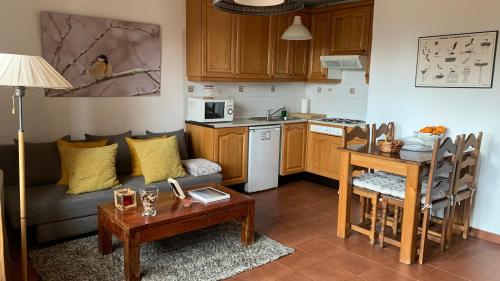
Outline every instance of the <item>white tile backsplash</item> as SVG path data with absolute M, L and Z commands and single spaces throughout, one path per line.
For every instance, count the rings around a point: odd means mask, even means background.
M 188 86 L 194 86 L 194 93 L 188 93 L 188 97 L 194 97 L 205 96 L 204 85 L 214 85 L 214 98 L 229 98 L 234 100 L 235 106 L 235 117 L 266 116 L 266 109 L 277 109 L 285 105 L 289 112 L 300 112 L 300 100 L 304 97 L 306 84 L 304 83 L 194 83 L 188 82 Z M 239 86 L 243 86 L 243 92 L 239 93 Z M 275 90 L 273 93 L 270 87 L 275 86 Z
M 341 84 L 317 83 L 220 83 L 210 82 L 198 83 L 188 82 L 186 87 L 194 86 L 193 92 L 189 92 L 186 88 L 186 97 L 199 97 L 206 96 L 205 85 L 210 85 L 214 86 L 213 94 L 215 98 L 229 98 L 234 100 L 235 104 L 235 117 L 265 116 L 267 109 L 276 109 L 285 105 L 289 112 L 300 112 L 300 101 L 305 97 L 310 100 L 310 112 L 330 115 L 338 117 L 360 119 L 365 120 L 366 116 L 368 86 L 365 82 L 364 71 L 348 71 L 344 70 Z M 354 88 L 355 94 L 349 94 L 351 88 Z M 243 92 L 239 92 L 239 86 L 243 86 Z M 316 92 L 319 86 L 321 89 L 321 93 Z M 273 93 L 271 87 L 276 87 Z
M 358 70 L 343 70 L 342 79 L 342 83 L 338 84 L 332 84 L 308 83 L 306 86 L 305 97 L 310 100 L 310 111 L 314 113 L 325 114 L 336 117 L 366 120 L 366 116 L 368 93 L 368 86 L 365 82 L 365 72 Z M 350 94 L 350 88 L 354 89 L 355 94 Z M 322 91 L 317 91 L 319 86 Z

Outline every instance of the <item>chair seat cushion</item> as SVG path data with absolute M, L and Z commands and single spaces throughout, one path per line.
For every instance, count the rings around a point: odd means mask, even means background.
M 401 176 L 380 171 L 376 171 L 375 173 L 366 173 L 353 179 L 353 185 L 382 193 L 384 195 L 401 199 L 405 199 L 406 185 L 406 177 Z M 445 198 L 450 188 L 450 184 L 446 178 L 438 177 L 435 181 L 435 185 L 431 192 L 431 198 L 430 202 L 432 202 Z M 424 178 L 422 182 L 421 197 L 421 203 L 425 205 L 426 199 L 426 192 L 428 179 Z M 463 191 L 467 186 L 463 186 L 458 189 Z
M 28 225 L 36 225 L 50 223 L 94 215 L 97 215 L 97 205 L 113 201 L 113 189 L 109 189 L 93 192 L 75 195 L 67 194 L 67 187 L 59 186 L 55 184 L 50 184 L 31 188 L 26 190 L 26 203 L 27 209 Z M 19 228 L 19 190 L 17 186 L 7 186 L 5 190 L 6 207 L 9 220 L 15 228 Z M 184 177 L 176 178 L 181 187 L 185 187 L 198 184 L 215 183 L 222 183 L 222 174 L 213 174 L 213 175 L 197 177 L 191 175 Z M 126 175 L 122 175 L 117 178 L 125 186 L 130 187 L 136 190 L 146 186 L 143 177 L 133 177 Z M 172 192 L 168 182 L 164 181 L 153 184 L 159 188 L 161 192 Z
M 370 190 L 383 193 L 384 190 L 394 188 L 394 186 L 405 186 L 405 178 L 395 175 L 390 174 L 383 172 L 377 172 L 373 173 L 365 173 L 359 176 L 353 177 L 353 185 L 359 187 Z

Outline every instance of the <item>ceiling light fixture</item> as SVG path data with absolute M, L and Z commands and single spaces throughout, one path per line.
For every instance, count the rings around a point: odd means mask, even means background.
M 248 15 L 273 15 L 287 13 L 303 9 L 304 5 L 302 0 L 244 0 L 213 0 L 214 7 L 225 12 Z M 260 6 L 264 4 L 265 2 L 266 6 Z M 246 3 L 244 4 L 238 4 L 240 3 Z M 273 3 L 279 3 L 274 5 Z
M 295 16 L 292 25 L 289 26 L 282 35 L 280 39 L 287 40 L 292 40 L 296 41 L 301 40 L 310 40 L 313 38 L 311 32 L 302 24 L 301 17 L 299 16 Z
M 234 0 L 234 3 L 241 5 L 252 6 L 262 7 L 263 6 L 273 6 L 282 4 L 286 1 L 284 0 Z

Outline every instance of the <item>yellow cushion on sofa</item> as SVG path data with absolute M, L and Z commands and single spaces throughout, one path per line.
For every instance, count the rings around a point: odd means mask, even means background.
M 116 173 L 116 157 L 118 144 L 115 144 L 107 146 L 94 148 L 81 148 L 66 146 L 61 147 L 61 154 L 66 164 L 69 180 L 68 194 L 77 194 L 96 191 L 114 187 L 119 184 Z
M 146 184 L 166 180 L 171 177 L 173 178 L 186 176 L 187 174 L 183 168 L 180 156 L 176 136 L 166 138 L 152 139 L 141 142 L 136 142 L 134 146 L 138 156 Z
M 105 139 L 97 141 L 81 142 L 75 142 L 67 141 L 63 139 L 57 140 L 57 144 L 61 160 L 61 179 L 56 183 L 59 185 L 68 185 L 69 181 L 68 174 L 66 167 L 66 164 L 63 157 L 62 156 L 62 152 L 61 152 L 63 147 L 87 148 L 103 147 L 107 144 L 107 140 Z
M 132 171 L 131 176 L 137 177 L 139 176 L 143 176 L 142 170 L 141 168 L 140 161 L 135 148 L 135 144 L 138 142 L 143 142 L 148 141 L 154 139 L 163 138 L 167 138 L 167 136 L 162 136 L 160 137 L 156 137 L 145 139 L 135 139 L 126 137 L 126 141 L 128 145 L 130 153 L 131 159 L 131 169 Z

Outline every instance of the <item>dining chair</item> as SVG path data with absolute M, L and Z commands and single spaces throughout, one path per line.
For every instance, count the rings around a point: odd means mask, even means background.
M 377 129 L 377 125 L 375 123 L 371 125 L 371 129 L 370 148 L 371 151 L 375 151 L 377 148 L 377 141 L 383 137 L 385 139 L 395 139 L 395 122 L 390 122 L 388 123 L 382 123 Z M 397 235 L 399 223 L 400 223 L 400 212 L 399 207 L 393 205 L 393 216 L 387 219 L 387 223 L 393 231 L 393 235 Z M 368 207 L 367 200 L 363 200 L 361 203 L 361 208 L 365 214 Z
M 376 239 L 377 205 L 380 194 L 377 190 L 372 189 L 369 187 L 361 187 L 356 185 L 357 182 L 367 177 L 366 169 L 357 167 L 353 167 L 353 171 L 359 171 L 363 172 L 362 174 L 353 178 L 353 189 L 352 193 L 358 195 L 361 203 L 360 224 L 351 224 L 351 229 L 369 237 L 370 245 L 375 245 Z M 369 150 L 370 130 L 368 124 L 363 127 L 358 126 L 350 127 L 344 127 L 343 129 L 342 148 L 348 148 L 354 150 L 367 152 Z M 365 217 L 366 208 L 364 204 L 368 199 L 371 203 L 371 209 L 369 213 L 370 225 L 368 229 L 363 226 L 366 224 Z
M 466 240 L 468 237 L 473 200 L 473 198 L 477 188 L 477 181 L 481 143 L 482 141 L 482 131 L 477 134 L 479 135 L 469 134 L 466 138 L 464 134 L 462 138 L 464 141 L 463 146 L 457 154 L 457 171 L 455 175 L 454 184 L 452 191 L 452 198 L 449 222 L 446 236 L 446 248 L 451 248 L 453 231 L 457 230 L 462 234 L 462 239 Z M 463 211 L 461 220 L 457 222 L 457 215 L 456 210 L 457 206 L 463 204 Z
M 419 264 L 424 262 L 424 254 L 426 242 L 428 240 L 431 211 L 435 212 L 439 210 L 444 210 L 444 214 L 440 230 L 430 239 L 440 243 L 440 247 L 442 252 L 444 251 L 446 234 L 448 227 L 451 202 L 450 191 L 454 185 L 455 176 L 458 159 L 457 154 L 463 145 L 463 137 L 458 135 L 455 141 L 450 138 L 445 138 L 442 142 L 439 138 L 434 143 L 429 172 L 428 177 L 423 179 L 422 184 L 421 207 L 421 219 L 422 217 L 420 244 L 419 249 Z M 379 237 L 379 244 L 382 248 L 385 242 L 397 247 L 401 246 L 401 242 L 393 238 L 386 237 L 385 230 L 388 206 L 394 205 L 400 208 L 404 213 L 404 201 L 406 189 L 406 181 L 404 177 L 396 175 L 388 175 L 393 178 L 393 182 L 399 184 L 386 185 L 381 188 L 381 203 L 382 207 L 381 226 Z

